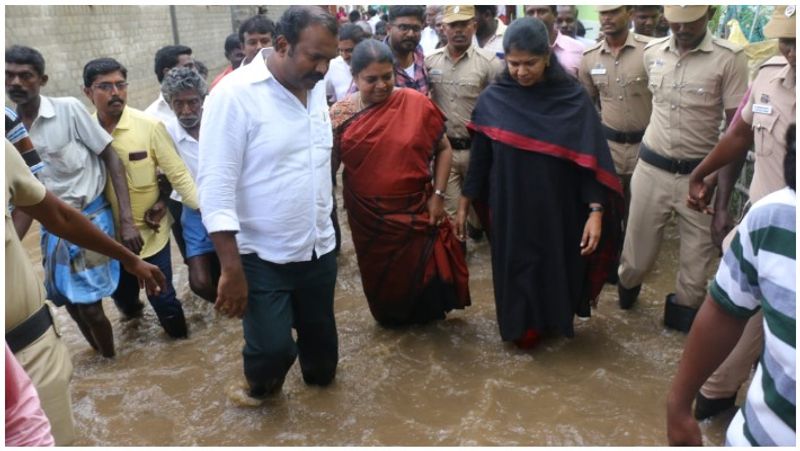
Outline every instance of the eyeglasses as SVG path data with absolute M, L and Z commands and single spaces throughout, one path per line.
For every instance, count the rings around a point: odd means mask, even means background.
M 396 25 L 399 30 L 404 33 L 411 31 L 415 33 L 420 33 L 422 29 L 422 27 L 418 25 L 400 24 Z
M 118 91 L 122 91 L 126 90 L 129 84 L 128 82 L 118 82 L 116 83 L 104 82 L 93 85 L 93 88 L 98 89 L 105 92 L 111 92 L 115 87 Z

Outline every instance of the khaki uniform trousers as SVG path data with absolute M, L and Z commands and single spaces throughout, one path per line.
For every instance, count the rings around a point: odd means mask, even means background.
M 735 395 L 739 389 L 749 378 L 754 364 L 760 356 L 764 345 L 763 328 L 763 314 L 761 309 L 749 319 L 739 340 L 728 356 L 723 362 L 706 381 L 700 390 L 702 395 L 710 399 L 718 399 L 727 398 Z M 727 250 L 736 232 L 736 227 L 724 238 L 722 246 L 723 250 Z
M 69 385 L 73 369 L 68 350 L 51 326 L 42 336 L 33 343 L 16 353 L 15 356 L 30 378 L 37 391 L 44 412 L 50 422 L 51 430 L 56 446 L 70 445 L 75 440 L 75 433 Z
M 446 191 L 445 206 L 444 204 L 445 212 L 452 218 L 454 218 L 458 208 L 459 199 L 461 195 L 463 186 L 469 166 L 469 159 L 470 153 L 469 149 L 463 150 L 454 150 L 452 160 Z M 467 223 L 474 228 L 478 229 L 482 229 L 476 213 L 472 207 L 470 207 L 467 219 Z
M 677 276 L 676 300 L 678 304 L 698 309 L 705 297 L 707 284 L 716 250 L 710 235 L 711 216 L 691 209 L 686 204 L 688 193 L 688 175 L 671 174 L 640 160 L 634 171 L 631 182 L 631 201 L 622 255 L 618 273 L 620 283 L 627 288 L 632 288 L 641 284 L 651 269 L 659 252 L 664 229 L 673 211 L 677 214 L 680 239 L 679 256 L 679 268 Z

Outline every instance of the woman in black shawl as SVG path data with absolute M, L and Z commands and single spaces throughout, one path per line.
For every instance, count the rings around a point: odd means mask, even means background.
M 621 186 L 613 165 L 597 112 L 581 86 L 565 72 L 550 49 L 547 31 L 542 22 L 533 18 L 522 18 L 509 25 L 503 40 L 507 70 L 481 94 L 468 127 L 473 134 L 470 163 L 455 223 L 458 239 L 465 239 L 465 215 L 471 201 L 478 211 L 486 212 L 491 240 L 494 292 L 501 338 L 525 348 L 533 347 L 541 335 L 574 336 L 573 316 L 590 316 L 590 304 L 595 301 L 609 272 L 616 269 L 617 245 L 621 232 L 619 213 Z

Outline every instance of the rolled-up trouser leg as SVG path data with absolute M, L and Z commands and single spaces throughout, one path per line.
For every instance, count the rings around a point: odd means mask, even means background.
M 315 260 L 298 264 L 307 267 L 298 274 L 298 282 L 292 297 L 294 316 L 294 326 L 297 332 L 297 343 L 302 374 L 306 383 L 326 386 L 334 379 L 338 362 L 338 341 L 333 304 L 337 270 L 337 266 L 334 253 L 329 253 Z
M 282 270 L 282 266 L 259 259 L 255 254 L 242 255 L 243 268 L 248 285 L 248 304 L 242 321 L 245 344 L 243 350 L 244 373 L 253 395 L 260 396 L 276 392 L 281 388 L 286 374 L 296 358 L 297 350 L 291 332 L 293 320 L 291 301 L 293 283 L 290 277 Z

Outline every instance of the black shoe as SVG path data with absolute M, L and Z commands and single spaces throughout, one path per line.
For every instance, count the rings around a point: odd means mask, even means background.
M 695 399 L 694 417 L 698 420 L 703 420 L 712 417 L 729 409 L 735 407 L 736 394 L 728 398 L 714 399 L 705 398 L 699 391 Z
M 630 309 L 634 304 L 637 300 L 641 289 L 641 285 L 638 285 L 632 288 L 626 288 L 620 283 L 617 284 L 619 299 L 619 305 L 621 309 L 626 310 Z
M 467 235 L 473 240 L 477 242 L 481 240 L 483 238 L 484 232 L 483 230 L 472 226 L 469 224 L 467 224 Z
M 184 315 L 181 313 L 161 318 L 159 320 L 162 326 L 168 335 L 174 338 L 188 338 L 188 330 Z
M 673 292 L 667 295 L 665 302 L 664 323 L 666 327 L 686 333 L 688 333 L 695 317 L 697 313 L 697 309 L 690 307 L 677 304 L 675 302 L 676 295 Z

